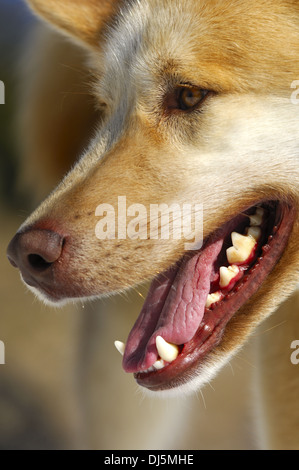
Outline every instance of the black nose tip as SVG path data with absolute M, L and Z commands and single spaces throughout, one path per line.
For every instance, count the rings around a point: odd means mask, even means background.
M 7 257 L 12 265 L 19 268 L 25 281 L 30 280 L 38 280 L 41 278 L 46 279 L 50 270 L 49 269 L 55 261 L 57 261 L 61 255 L 63 244 L 63 237 L 54 231 L 37 229 L 30 229 L 23 232 L 17 233 L 10 243 L 7 250 Z

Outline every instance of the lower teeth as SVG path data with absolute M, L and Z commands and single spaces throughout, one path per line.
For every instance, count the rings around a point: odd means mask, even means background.
M 254 215 L 249 216 L 250 226 L 246 228 L 246 236 L 233 231 L 231 235 L 233 246 L 227 249 L 227 259 L 229 263 L 229 267 L 220 267 L 219 274 L 220 279 L 219 286 L 222 289 L 227 289 L 231 290 L 234 286 L 234 280 L 237 281 L 243 274 L 239 267 L 239 266 L 244 268 L 254 256 L 258 240 L 260 239 L 262 233 L 260 225 L 262 224 L 264 215 L 264 208 L 258 207 Z M 206 304 L 206 308 L 210 308 L 215 303 L 220 301 L 225 296 L 220 290 L 213 293 L 209 293 Z

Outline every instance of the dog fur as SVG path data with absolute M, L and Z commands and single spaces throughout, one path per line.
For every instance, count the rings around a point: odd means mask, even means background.
M 81 157 L 59 186 L 21 227 L 41 226 L 68 234 L 70 241 L 64 262 L 66 268 L 57 275 L 57 300 L 61 303 L 79 294 L 83 298 L 96 297 L 124 291 L 164 271 L 185 253 L 181 240 L 112 240 L 101 242 L 95 238 L 95 208 L 101 203 L 109 203 L 116 207 L 118 195 L 126 195 L 128 204 L 138 202 L 147 207 L 159 197 L 159 202 L 184 204 L 197 199 L 204 206 L 204 238 L 238 213 L 262 200 L 273 198 L 291 202 L 297 213 L 299 208 L 298 129 L 299 108 L 291 102 L 291 84 L 299 76 L 299 2 L 288 0 L 258 1 L 210 1 L 146 0 L 127 2 L 97 2 L 89 0 L 83 2 L 31 0 L 30 5 L 52 25 L 77 44 L 75 62 L 92 86 L 92 94 L 88 91 L 91 106 L 87 107 L 79 91 L 81 115 L 71 128 L 68 113 L 62 115 L 60 123 L 66 131 L 45 151 L 60 150 L 56 155 L 63 155 L 71 146 L 74 126 L 80 137 L 69 154 L 81 153 Z M 227 360 L 240 349 L 258 325 L 295 291 L 298 280 L 298 215 L 286 249 L 281 259 L 259 290 L 228 324 L 221 345 L 210 354 L 192 379 L 173 393 L 193 391 L 212 378 Z M 165 94 L 180 83 L 191 83 L 213 92 L 197 114 L 166 113 L 163 106 Z M 276 345 L 267 344 L 267 352 L 261 357 L 263 390 L 270 389 L 266 371 L 274 370 Z M 31 112 L 44 130 L 38 93 L 33 85 L 34 106 Z M 298 435 L 297 418 L 288 427 L 289 435 Z M 36 79 L 42 91 L 45 84 L 45 73 Z M 53 54 L 49 59 L 46 70 L 52 69 Z M 44 300 L 49 301 L 49 297 L 33 289 Z M 298 320 L 292 314 L 295 335 Z M 298 390 L 298 381 L 292 381 L 292 390 Z M 57 79 L 56 84 L 61 87 L 63 82 Z

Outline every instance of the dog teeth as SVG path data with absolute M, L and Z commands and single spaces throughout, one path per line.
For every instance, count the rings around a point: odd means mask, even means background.
M 124 343 L 120 341 L 115 341 L 114 344 L 116 348 L 122 356 L 124 355 L 125 347 L 125 343 Z
M 152 366 L 145 370 L 139 371 L 139 373 L 144 374 L 151 372 L 152 372 L 163 369 L 164 368 L 166 364 L 164 360 L 162 359 L 158 359 Z
M 264 214 L 264 209 L 259 207 L 257 209 L 255 214 L 250 216 L 250 226 L 260 226 L 262 222 Z
M 165 367 L 165 365 L 166 365 L 164 360 L 162 359 L 158 359 L 153 365 L 152 367 L 156 370 L 159 370 Z
M 233 266 L 225 267 L 221 267 L 220 270 L 220 282 L 219 284 L 221 288 L 223 288 L 227 287 L 234 278 L 239 274 L 240 270 L 238 266 L 232 265 Z
M 179 348 L 177 345 L 170 343 L 166 342 L 161 336 L 157 336 L 156 339 L 156 345 L 160 358 L 169 363 L 173 362 L 177 357 L 179 353 Z
M 258 241 L 261 236 L 262 232 L 260 227 L 256 226 L 252 226 L 252 227 L 247 228 L 247 236 L 253 237 L 252 238 L 256 241 Z
M 251 249 L 254 245 L 256 241 L 254 238 L 249 235 L 242 235 L 236 232 L 232 232 L 231 236 L 233 245 L 236 249 L 244 250 Z
M 207 308 L 208 308 L 213 304 L 221 300 L 223 296 L 221 292 L 219 291 L 208 295 L 207 300 L 205 306 Z
M 156 344 L 158 352 L 160 357 L 151 367 L 144 371 L 142 371 L 143 373 L 152 372 L 156 370 L 159 370 L 165 367 L 167 361 L 169 363 L 174 361 L 179 354 L 179 350 L 178 346 L 171 343 L 166 342 L 161 336 L 157 336 L 156 340 Z M 120 341 L 115 341 L 114 344 L 116 348 L 123 357 L 125 349 L 126 344 Z
M 228 248 L 226 252 L 228 261 L 230 264 L 241 263 L 245 262 L 250 256 L 252 251 L 256 244 L 256 239 L 252 236 L 250 234 L 246 235 L 242 235 L 236 232 L 232 232 L 231 236 L 233 245 L 232 247 Z

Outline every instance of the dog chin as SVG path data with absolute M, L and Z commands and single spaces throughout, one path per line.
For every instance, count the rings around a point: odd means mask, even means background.
M 38 299 L 40 301 L 46 305 L 52 307 L 62 307 L 69 303 L 70 303 L 70 299 L 57 299 L 51 298 L 46 294 L 35 287 L 28 285 L 23 279 L 21 275 L 21 279 L 24 284 Z
M 21 276 L 21 279 L 23 283 L 37 298 L 40 301 L 45 305 L 51 307 L 61 308 L 69 304 L 82 303 L 86 301 L 90 301 L 91 299 L 90 297 L 72 298 L 64 298 L 60 299 L 58 298 L 52 297 L 48 294 L 35 287 L 28 285 Z
M 48 293 L 26 283 L 21 274 L 20 276 L 22 281 L 26 288 L 30 290 L 37 298 L 40 301 L 45 305 L 51 307 L 62 308 L 67 305 L 72 304 L 72 305 L 77 304 L 83 304 L 86 302 L 90 302 L 105 298 L 109 298 L 114 296 L 117 292 L 107 293 L 96 295 L 77 297 L 71 298 L 73 297 L 57 298 L 49 295 Z M 125 292 L 125 289 L 118 292 L 120 293 Z

